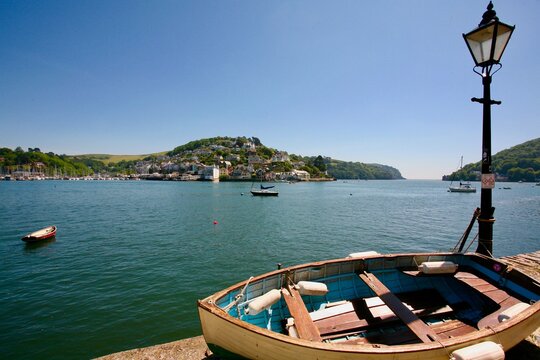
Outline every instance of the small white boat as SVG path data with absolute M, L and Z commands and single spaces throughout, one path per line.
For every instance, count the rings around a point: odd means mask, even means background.
M 468 182 L 464 182 L 460 181 L 458 186 L 452 186 L 453 180 L 452 180 L 448 190 L 448 192 L 467 193 L 475 193 L 477 189 Z M 463 156 L 461 156 L 460 162 L 460 166 L 459 170 L 462 170 L 463 166 Z
M 25 236 L 21 238 L 21 240 L 29 243 L 31 242 L 35 242 L 40 241 L 51 238 L 55 236 L 57 231 L 57 227 L 53 225 L 36 231 L 28 234 Z
M 472 193 L 476 192 L 476 188 L 473 186 L 468 182 L 461 182 L 460 181 L 459 186 L 450 186 L 448 191 L 451 192 L 468 193 Z

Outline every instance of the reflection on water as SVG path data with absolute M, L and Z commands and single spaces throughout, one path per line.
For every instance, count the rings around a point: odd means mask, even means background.
M 40 249 L 46 247 L 50 245 L 56 241 L 56 236 L 55 236 L 42 240 L 31 242 L 25 242 L 24 249 L 25 252 L 30 252 L 28 253 L 34 252 Z
M 0 182 L 0 323 L 5 331 L 0 331 L 1 358 L 85 359 L 132 348 L 154 345 L 201 334 L 195 301 L 251 276 L 274 270 L 278 262 L 285 266 L 345 256 L 350 253 L 371 250 L 382 253 L 448 250 L 454 246 L 469 223 L 474 209 L 480 205 L 480 192 L 469 194 L 447 193 L 448 183 L 440 181 L 357 181 L 318 183 L 279 184 L 279 198 L 252 197 L 249 191 L 251 183 L 113 182 Z M 538 250 L 540 229 L 540 187 L 514 183 L 511 190 L 493 189 L 493 204 L 496 208 L 494 231 L 494 249 L 496 257 Z M 55 224 L 62 229 L 55 238 L 36 243 L 23 243 L 19 238 L 28 230 L 44 224 Z M 473 239 L 478 231 L 476 225 L 468 239 Z

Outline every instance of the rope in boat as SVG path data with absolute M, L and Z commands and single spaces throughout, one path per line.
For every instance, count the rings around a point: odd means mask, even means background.
M 495 336 L 497 340 L 498 344 L 500 344 L 502 348 L 502 343 L 500 338 L 498 332 L 493 329 L 491 325 L 489 325 L 484 328 L 488 329 L 491 330 L 491 331 Z
M 436 340 L 442 347 L 445 351 L 449 359 L 453 358 L 452 357 L 451 354 L 446 347 L 441 341 L 440 339 L 436 339 Z
M 478 239 L 479 233 L 477 233 L 471 242 L 465 250 L 464 252 L 466 253 L 469 249 L 475 242 Z
M 476 208 L 474 212 L 471 220 L 469 224 L 455 246 L 452 251 L 454 253 L 461 253 L 469 235 L 475 222 L 478 218 L 480 215 L 480 208 Z
M 225 307 L 224 310 L 227 312 L 234 306 L 239 303 L 239 302 L 244 296 L 244 294 L 250 282 L 253 278 L 253 276 L 252 276 L 247 280 L 246 284 L 239 294 L 236 295 L 234 300 Z
M 494 258 L 493 254 L 487 249 L 484 250 L 489 254 L 489 256 L 492 258 Z

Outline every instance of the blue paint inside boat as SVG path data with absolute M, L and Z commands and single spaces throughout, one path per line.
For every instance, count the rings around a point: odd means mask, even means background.
M 354 261 L 329 263 L 321 267 L 308 267 L 291 270 L 287 275 L 284 271 L 249 283 L 245 291 L 245 297 L 228 311 L 229 315 L 261 328 L 269 329 L 278 333 L 286 333 L 284 322 L 292 316 L 283 297 L 269 308 L 255 315 L 246 314 L 244 309 L 247 303 L 273 289 L 282 289 L 287 276 L 296 283 L 300 280 L 325 283 L 329 291 L 325 296 L 301 296 L 309 313 L 323 309 L 329 304 L 341 301 L 352 301 L 376 296 L 357 273 L 361 270 L 368 270 L 380 280 L 395 295 L 432 290 L 436 291 L 453 310 L 451 315 L 434 316 L 427 321 L 433 322 L 444 321 L 455 318 L 470 324 L 476 324 L 486 313 L 486 309 L 492 308 L 497 304 L 489 304 L 490 300 L 484 297 L 472 288 L 447 275 L 413 276 L 404 273 L 401 269 L 414 267 L 418 262 L 431 261 L 452 261 L 462 268 L 472 269 L 495 283 L 502 285 L 508 290 L 530 301 L 539 299 L 538 294 L 528 291 L 512 282 L 506 281 L 503 274 L 488 269 L 464 256 L 456 255 L 436 256 L 421 258 L 410 256 L 387 258 L 383 257 Z M 237 289 L 229 292 L 217 301 L 217 305 L 223 309 L 234 301 L 245 285 L 241 284 Z M 369 336 L 369 329 L 363 333 L 354 336 Z M 392 331 L 398 331 L 401 325 L 395 325 Z

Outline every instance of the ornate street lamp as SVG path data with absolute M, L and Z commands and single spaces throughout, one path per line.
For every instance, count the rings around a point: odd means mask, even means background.
M 483 98 L 474 98 L 470 100 L 483 104 L 482 156 L 481 177 L 481 204 L 479 220 L 479 241 L 477 252 L 485 255 L 492 256 L 493 228 L 494 219 L 493 214 L 495 209 L 492 205 L 492 190 L 495 184 L 495 176 L 492 172 L 491 165 L 491 105 L 495 104 L 500 105 L 501 101 L 495 101 L 490 98 L 490 90 L 491 78 L 502 66 L 500 60 L 514 30 L 515 26 L 510 26 L 499 21 L 491 1 L 490 1 L 478 27 L 470 32 L 463 35 L 475 63 L 474 72 L 482 76 L 483 90 Z M 481 71 L 476 70 L 481 67 Z M 496 66 L 495 71 L 492 70 Z

